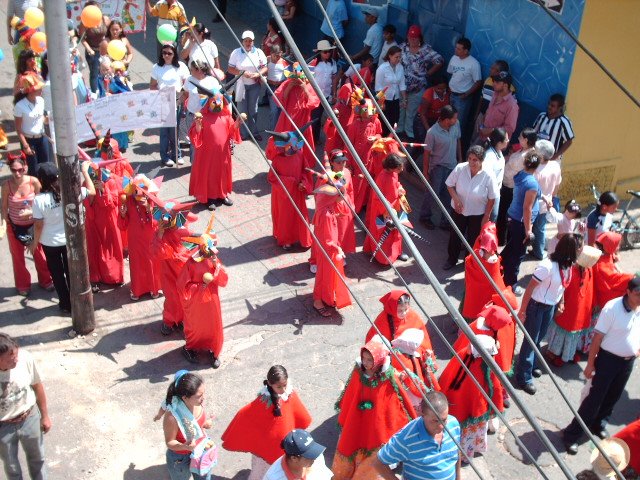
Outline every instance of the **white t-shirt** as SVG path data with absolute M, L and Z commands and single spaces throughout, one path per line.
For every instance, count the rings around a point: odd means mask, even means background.
M 603 308 L 598 318 L 595 328 L 596 331 L 605 334 L 600 347 L 610 353 L 623 357 L 628 357 L 635 356 L 640 348 L 640 308 L 633 311 L 627 311 L 623 304 L 623 297 L 618 297 L 607 302 Z
M 31 103 L 27 98 L 24 98 L 15 104 L 14 109 L 14 117 L 22 119 L 22 133 L 32 136 L 35 136 L 44 134 L 45 102 L 42 96 L 37 96 L 35 99 L 35 103 Z
M 564 278 L 567 285 L 571 273 L 571 269 L 560 269 L 558 263 L 552 261 L 548 257 L 540 262 L 534 270 L 533 277 L 540 282 L 534 289 L 532 293 L 531 298 L 540 303 L 548 305 L 556 305 L 561 299 L 565 289 L 562 280 Z
M 268 67 L 267 80 L 275 82 L 281 82 L 285 79 L 284 75 L 284 71 L 288 64 L 285 60 L 281 59 L 274 63 L 269 58 L 267 69 Z
M 36 404 L 36 397 L 32 385 L 41 383 L 41 379 L 32 355 L 26 350 L 20 348 L 18 351 L 18 361 L 16 367 L 7 371 L 0 371 L 0 383 L 1 387 L 0 394 L 0 422 L 12 419 L 20 415 Z
M 242 71 L 255 73 L 266 66 L 267 66 L 267 60 L 263 51 L 257 47 L 253 47 L 251 51 L 247 52 L 243 47 L 234 50 L 229 57 L 228 65 Z M 246 85 L 252 85 L 258 83 L 256 80 L 247 78 L 243 76 L 240 81 L 241 81 Z
M 197 87 L 190 82 L 191 80 L 199 84 L 203 87 L 212 90 L 221 87 L 219 82 L 214 76 L 207 76 L 201 80 L 199 80 L 192 76 L 189 76 L 185 82 L 184 89 L 188 92 L 187 109 L 190 113 L 194 114 L 200 111 L 202 108 L 201 100 L 205 100 L 209 98 L 205 95 L 200 95 L 197 90 Z
M 307 480 L 331 480 L 333 476 L 332 471 L 326 466 L 323 453 L 313 463 L 305 478 Z M 283 468 L 282 463 L 284 459 L 284 455 L 273 463 L 263 478 L 263 480 L 287 480 L 288 478 Z
M 472 178 L 468 162 L 457 164 L 446 180 L 445 184 L 449 187 L 453 187 L 460 197 L 463 203 L 463 215 L 468 216 L 483 215 L 489 199 L 496 199 L 498 195 L 495 179 L 493 175 L 482 169 Z M 454 208 L 454 203 L 452 199 L 450 207 Z
M 215 66 L 215 60 L 219 55 L 217 47 L 214 42 L 209 39 L 205 39 L 204 41 L 200 43 L 200 46 L 195 42 L 191 45 L 189 55 L 189 61 L 200 60 L 207 64 L 212 68 L 216 67 Z
M 314 76 L 324 96 L 328 98 L 332 93 L 332 84 L 333 76 L 337 74 L 337 64 L 333 61 L 330 62 L 318 61 L 314 68 Z
M 401 91 L 406 91 L 404 69 L 401 63 L 397 64 L 394 69 L 389 62 L 385 62 L 380 65 L 376 71 L 375 82 L 375 91 L 378 92 L 382 90 L 386 87 L 388 88 L 385 94 L 387 100 L 395 100 L 400 99 L 401 95 L 400 94 Z
M 375 62 L 379 59 L 382 46 L 384 42 L 383 33 L 383 28 L 376 21 L 368 30 L 366 36 L 363 42 L 365 46 L 370 46 L 369 54 L 371 54 Z
M 385 41 L 383 43 L 378 63 L 381 64 L 386 61 L 384 58 L 386 55 L 388 50 L 393 46 L 398 46 L 397 42 L 394 39 L 393 41 L 389 43 Z
M 46 192 L 35 195 L 32 208 L 33 214 L 33 218 L 37 220 L 43 220 L 43 227 L 40 239 L 40 243 L 45 246 L 56 247 L 66 245 L 66 239 L 64 227 L 64 216 L 62 202 L 56 203 L 51 192 Z M 87 197 L 88 192 L 85 187 L 81 187 L 81 200 Z
M 183 62 L 179 62 L 179 67 L 177 68 L 170 64 L 166 64 L 162 66 L 155 64 L 153 65 L 151 73 L 151 78 L 157 81 L 159 89 L 170 87 L 175 87 L 176 92 L 180 92 L 186 79 L 190 76 L 189 70 Z
M 524 158 L 527 153 L 533 149 L 523 149 L 510 155 L 506 163 L 503 178 L 503 185 L 509 188 L 514 189 L 514 177 L 516 174 L 524 169 Z
M 454 55 L 450 60 L 447 70 L 447 72 L 452 75 L 449 83 L 450 90 L 455 93 L 466 93 L 474 84 L 474 83 L 481 80 L 481 70 L 479 62 L 473 57 L 469 56 L 464 59 Z
M 498 195 L 499 197 L 501 186 L 502 186 L 505 168 L 505 160 L 502 152 L 491 147 L 489 147 L 486 151 L 482 169 L 492 173 L 492 174 L 496 180 Z
M 545 163 L 541 163 L 536 170 L 534 176 L 538 182 L 540 187 L 541 193 L 544 196 L 551 197 L 554 191 L 560 184 L 562 180 L 561 170 L 559 162 L 552 160 Z M 547 204 L 542 198 L 539 200 L 540 214 L 547 213 Z

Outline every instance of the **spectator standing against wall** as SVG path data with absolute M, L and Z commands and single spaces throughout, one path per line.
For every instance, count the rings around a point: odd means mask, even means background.
M 484 117 L 483 122 L 480 126 L 477 133 L 481 141 L 484 141 L 491 133 L 495 128 L 503 128 L 511 139 L 516 127 L 519 111 L 519 106 L 511 91 L 511 87 L 513 82 L 512 76 L 507 72 L 500 72 L 492 77 L 494 92 L 490 101 Z
M 399 134 L 405 133 L 410 141 L 414 141 L 414 120 L 420 106 L 421 100 L 429 82 L 429 78 L 442 68 L 444 64 L 444 58 L 429 45 L 425 43 L 421 28 L 417 25 L 412 25 L 407 32 L 407 41 L 401 45 L 402 55 L 402 63 L 405 73 L 405 81 L 407 88 L 407 105 L 401 109 L 397 132 Z
M 382 26 L 377 23 L 378 21 L 379 12 L 376 8 L 367 6 L 360 9 L 365 17 L 365 21 L 369 28 L 363 41 L 363 48 L 357 53 L 351 56 L 352 63 L 354 63 L 362 59 L 367 54 L 371 54 L 374 60 L 374 64 L 376 67 L 382 49 L 383 41 L 384 43 Z
M 375 81 L 375 92 L 378 93 L 384 91 L 385 99 L 383 110 L 392 128 L 395 123 L 397 122 L 402 108 L 406 108 L 407 102 L 407 95 L 405 81 L 405 73 L 401 61 L 401 51 L 399 47 L 395 46 L 389 49 L 384 62 L 379 67 L 376 72 Z M 388 136 L 390 131 L 386 123 L 382 123 L 382 136 Z
M 560 94 L 555 94 L 550 97 L 546 112 L 541 112 L 536 119 L 533 127 L 538 134 L 540 139 L 549 140 L 553 145 L 555 149 L 555 153 L 551 160 L 556 160 L 561 161 L 564 154 L 571 145 L 575 136 L 573 130 L 571 121 L 564 115 L 565 105 L 565 97 Z
M 398 45 L 395 39 L 396 32 L 396 28 L 393 24 L 388 24 L 383 27 L 383 37 L 384 41 L 378 61 L 378 65 L 384 62 L 384 59 L 388 51 L 392 46 L 396 46 Z
M 325 8 L 332 27 L 335 30 L 336 36 L 339 40 L 343 39 L 348 21 L 348 12 L 344 0 L 329 0 Z M 320 30 L 322 34 L 322 39 L 327 40 L 334 44 L 335 40 L 333 33 L 326 18 L 325 18 L 322 23 Z

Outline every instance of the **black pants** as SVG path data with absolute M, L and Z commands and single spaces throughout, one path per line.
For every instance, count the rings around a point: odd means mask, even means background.
M 513 197 L 513 189 L 502 185 L 500 193 L 500 201 L 496 223 L 498 240 L 499 245 L 505 245 L 507 241 L 507 211 L 511 204 Z
M 400 99 L 394 100 L 386 100 L 384 108 L 384 113 L 392 127 L 398 122 L 400 115 Z M 386 137 L 390 132 L 385 123 L 381 121 L 382 125 L 382 135 Z
M 578 408 L 578 413 L 590 430 L 597 432 L 605 428 L 613 409 L 623 392 L 633 369 L 635 357 L 628 360 L 613 354 L 601 348 L 595 361 L 595 373 L 592 379 L 592 385 L 587 396 Z M 563 434 L 565 442 L 572 443 L 578 441 L 584 433 L 575 418 L 564 430 Z
M 49 151 L 49 143 L 47 138 L 44 135 L 38 138 L 26 138 L 28 144 L 33 152 L 33 155 L 27 156 L 28 173 L 33 176 L 37 176 L 37 168 L 40 164 L 50 162 Z
M 59 298 L 59 306 L 61 310 L 71 311 L 70 292 L 70 281 L 66 246 L 58 246 L 54 247 L 50 246 L 42 245 L 46 259 L 48 268 L 50 272 L 55 288 Z
M 324 112 L 324 107 L 321 105 L 316 108 L 312 110 L 310 118 L 315 122 L 311 125 L 314 142 L 317 146 L 319 139 L 322 126 L 322 121 L 321 123 L 322 116 Z M 303 126 L 301 125 L 298 127 L 300 128 Z
M 501 254 L 502 258 L 502 263 L 504 270 L 503 275 L 506 286 L 512 286 L 517 283 L 520 266 L 526 254 L 526 245 L 523 243 L 525 238 L 525 231 L 523 223 L 509 218 L 507 221 L 507 243 Z
M 456 225 L 465 237 L 467 241 L 472 247 L 479 234 L 483 215 L 464 216 L 452 210 L 451 215 Z M 456 264 L 462 247 L 462 243 L 455 231 L 451 230 L 448 245 L 448 259 L 449 263 Z

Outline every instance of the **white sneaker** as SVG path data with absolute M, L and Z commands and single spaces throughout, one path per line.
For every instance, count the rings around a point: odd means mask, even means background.
M 310 272 L 314 274 L 317 272 L 317 265 L 315 264 L 310 264 Z
M 165 162 L 164 163 L 163 165 L 167 167 L 171 167 L 175 166 L 175 162 L 172 160 L 170 159 Z
M 492 434 L 496 433 L 498 431 L 500 424 L 500 420 L 496 417 L 494 417 L 489 420 L 488 427 L 488 432 Z
M 178 157 L 177 164 L 180 165 L 184 165 L 185 162 L 183 158 L 181 156 L 179 159 Z

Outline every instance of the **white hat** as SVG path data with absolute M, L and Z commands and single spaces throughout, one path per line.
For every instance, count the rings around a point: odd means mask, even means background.
M 317 48 L 313 50 L 315 52 L 331 50 L 337 48 L 334 46 L 332 46 L 328 40 L 321 40 L 317 42 Z
M 601 447 L 620 471 L 626 468 L 629 463 L 630 457 L 630 449 L 624 440 L 613 437 L 601 441 Z M 593 470 L 596 474 L 610 478 L 615 478 L 616 474 L 611 466 L 597 448 L 592 451 L 590 460 Z
M 493 356 L 497 354 L 498 350 L 496 344 L 495 339 L 487 335 L 476 335 L 475 339 L 476 338 L 480 344 L 489 354 Z M 472 355 L 477 358 L 481 355 L 472 343 L 471 348 Z
M 406 355 L 416 355 L 416 351 L 420 346 L 424 339 L 424 331 L 416 328 L 408 328 L 404 332 L 391 342 L 392 346 L 396 348 Z
M 362 6 L 361 10 L 364 15 L 371 15 L 377 17 L 375 18 L 379 17 L 379 12 L 376 8 L 367 6 L 363 7 Z
M 590 268 L 594 266 L 602 255 L 602 252 L 597 248 L 588 245 L 584 245 L 576 261 L 578 265 L 584 268 Z
M 251 40 L 255 40 L 255 36 L 253 32 L 249 30 L 242 32 L 242 34 L 241 39 L 243 40 L 246 38 L 250 38 Z

